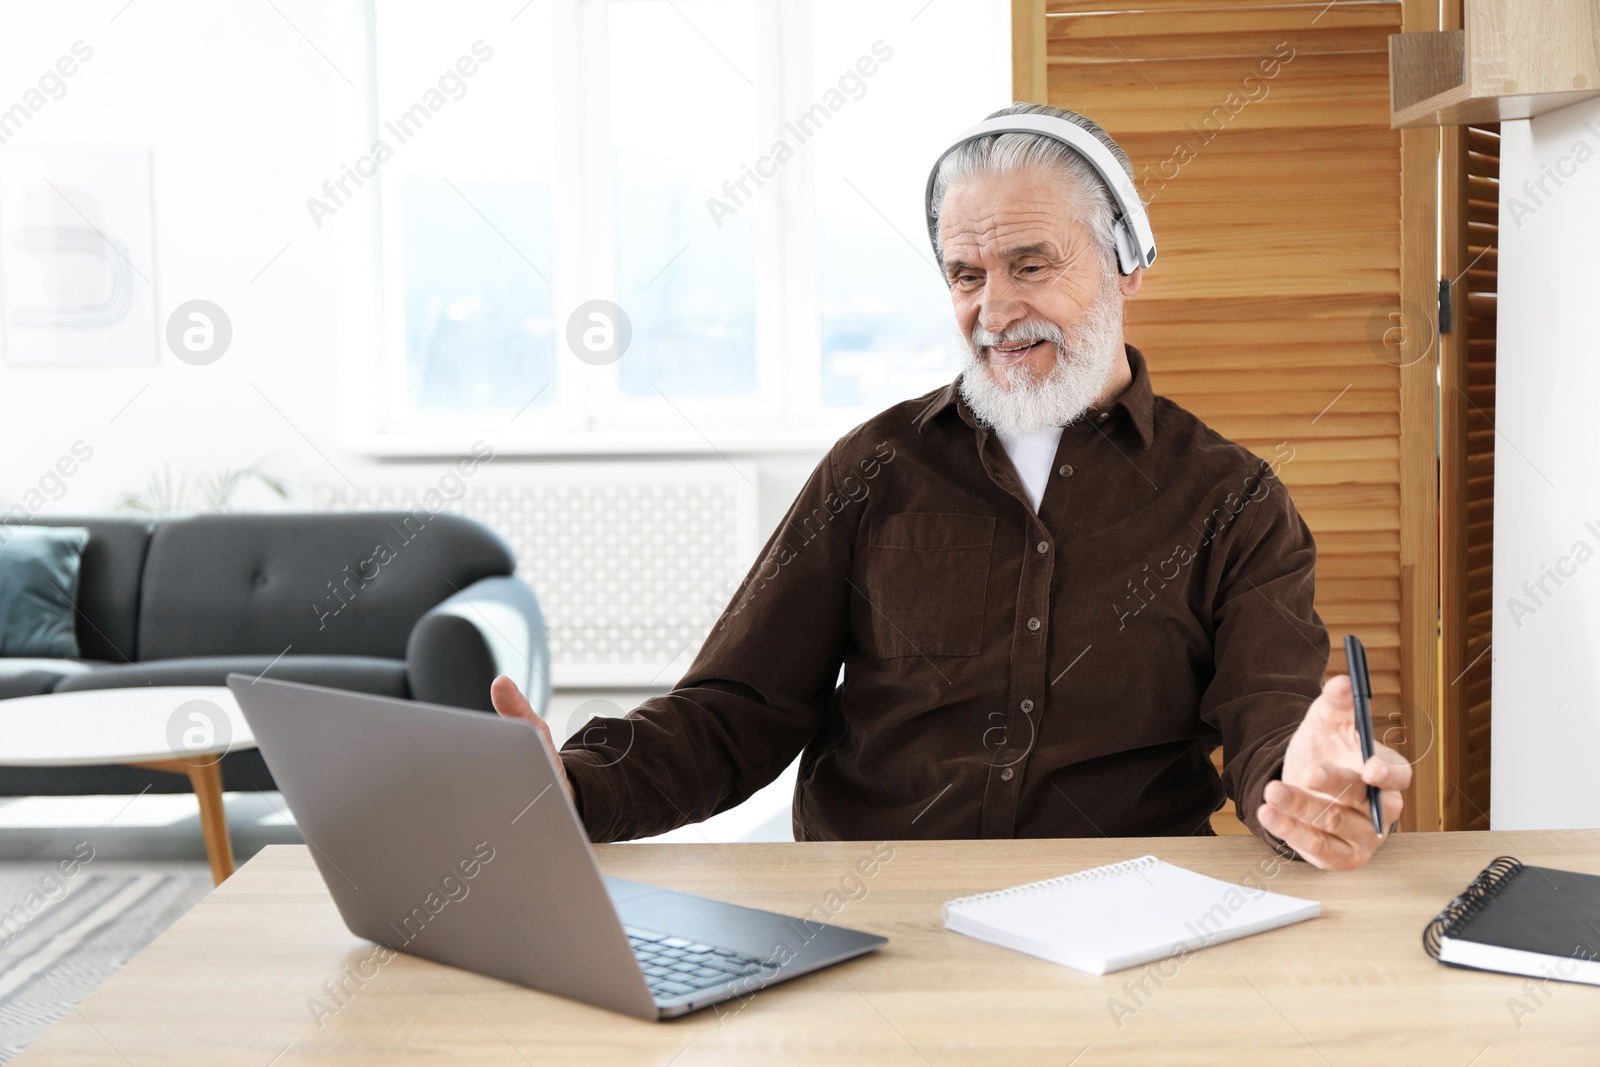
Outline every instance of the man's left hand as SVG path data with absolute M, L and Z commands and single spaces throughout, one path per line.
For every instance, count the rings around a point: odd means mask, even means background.
M 1375 745 L 1374 757 L 1362 764 L 1350 679 L 1341 675 L 1327 681 L 1292 738 L 1286 752 L 1281 780 L 1269 782 L 1256 815 L 1264 828 L 1295 849 L 1300 856 L 1317 867 L 1330 870 L 1355 870 L 1363 866 L 1382 842 L 1372 824 L 1365 786 L 1380 787 L 1383 826 L 1393 826 L 1402 809 L 1401 791 L 1409 785 L 1413 772 L 1403 757 L 1382 744 Z

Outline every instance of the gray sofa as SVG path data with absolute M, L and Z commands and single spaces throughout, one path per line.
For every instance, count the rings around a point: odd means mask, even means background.
M 213 515 L 171 520 L 51 517 L 29 520 L 36 525 L 88 527 L 77 600 L 80 661 L 0 658 L 0 699 L 65 691 L 151 685 L 221 685 L 232 671 L 491 712 L 488 683 L 501 672 L 515 679 L 541 714 L 549 700 L 547 632 L 536 597 L 525 582 L 513 576 L 516 561 L 507 545 L 487 527 L 456 515 L 415 512 Z M 0 795 L 119 793 L 188 790 L 184 778 L 130 767 L 0 768 Z M 230 753 L 222 762 L 225 789 L 274 789 L 264 763 L 254 750 Z

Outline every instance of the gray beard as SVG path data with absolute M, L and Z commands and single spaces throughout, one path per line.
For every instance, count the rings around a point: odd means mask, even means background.
M 1123 305 L 1115 274 L 1108 272 L 1100 293 L 1068 335 L 1053 323 L 1034 321 L 1015 324 L 1002 334 L 992 334 L 976 324 L 971 337 L 964 337 L 966 358 L 959 386 L 961 394 L 981 424 L 1000 433 L 1020 435 L 1071 424 L 1095 403 L 1109 380 L 1120 352 Z M 1016 364 L 1000 369 L 1005 385 L 998 383 L 980 352 L 991 345 L 1041 337 L 1055 344 L 1056 361 L 1049 373 L 1037 381 L 1027 366 Z

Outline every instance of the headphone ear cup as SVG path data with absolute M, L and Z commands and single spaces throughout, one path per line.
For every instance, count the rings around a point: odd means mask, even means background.
M 1113 224 L 1113 232 L 1118 253 L 1120 273 L 1129 276 L 1141 264 L 1127 219 L 1119 217 Z

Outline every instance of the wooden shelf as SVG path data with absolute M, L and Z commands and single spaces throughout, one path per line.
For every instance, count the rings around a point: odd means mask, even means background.
M 1458 125 L 1527 118 L 1600 95 L 1600 0 L 1464 0 L 1464 29 L 1390 35 L 1391 128 Z

